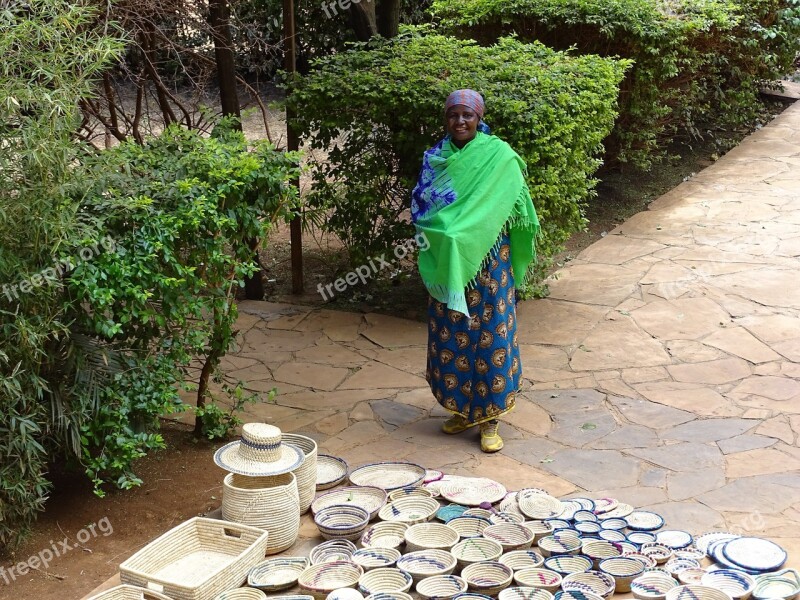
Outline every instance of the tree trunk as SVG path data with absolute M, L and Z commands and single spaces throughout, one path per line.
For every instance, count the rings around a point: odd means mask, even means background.
M 351 4 L 350 11 L 351 25 L 359 41 L 367 41 L 378 34 L 378 29 L 375 4 L 375 0 L 361 0 L 360 2 Z
M 222 113 L 227 116 L 233 116 L 240 120 L 241 115 L 240 106 L 237 89 L 235 56 L 232 47 L 232 38 L 230 28 L 230 9 L 227 0 L 209 0 L 209 13 L 208 20 L 212 30 Z M 245 295 L 247 299 L 263 300 L 265 292 L 262 279 L 262 274 L 260 270 L 252 276 L 245 279 Z M 255 254 L 260 240 L 252 239 L 247 241 Z
M 400 11 L 401 7 L 401 0 L 381 0 L 377 10 L 377 18 L 378 30 L 381 35 L 386 38 L 392 38 L 397 36 L 399 32 Z

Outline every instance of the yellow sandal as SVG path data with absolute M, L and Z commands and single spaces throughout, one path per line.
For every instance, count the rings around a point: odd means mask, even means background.
M 499 423 L 496 421 L 481 423 L 481 448 L 483 452 L 488 453 L 496 452 L 502 449 L 504 445 L 502 438 L 498 435 Z

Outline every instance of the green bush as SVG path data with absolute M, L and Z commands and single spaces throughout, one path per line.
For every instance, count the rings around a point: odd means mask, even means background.
M 800 0 L 671 0 L 663 3 L 652 0 L 434 0 L 432 10 L 445 30 L 489 44 L 503 35 L 515 33 L 527 41 L 537 40 L 555 48 L 575 48 L 580 52 L 633 59 L 635 64 L 620 88 L 620 118 L 606 145 L 608 159 L 646 167 L 659 157 L 680 129 L 700 135 L 699 124 L 709 122 L 724 126 L 746 124 L 755 114 L 759 87 L 766 81 L 777 79 L 788 71 L 800 46 Z
M 440 35 L 421 35 L 419 30 L 409 29 L 392 41 L 377 40 L 317 62 L 315 71 L 292 87 L 289 100 L 299 116 L 294 124 L 308 147 L 327 152 L 327 160 L 314 164 L 313 188 L 306 203 L 325 213 L 325 225 L 345 242 L 354 264 L 377 255 L 414 232 L 404 213 L 410 205 L 410 192 L 416 182 L 423 152 L 444 134 L 443 103 L 453 89 L 469 87 L 484 93 L 487 104 L 486 120 L 496 134 L 508 142 L 528 164 L 530 191 L 542 220 L 544 235 L 539 248 L 544 258 L 556 251 L 571 232 L 584 228 L 581 203 L 591 196 L 595 182 L 591 176 L 600 163 L 601 141 L 613 126 L 617 88 L 628 63 L 594 56 L 575 56 L 551 50 L 538 43 L 526 44 L 514 39 L 503 39 L 490 48 Z

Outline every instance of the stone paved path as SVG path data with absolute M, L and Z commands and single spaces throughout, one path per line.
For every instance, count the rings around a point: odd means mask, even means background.
M 664 514 L 669 525 L 700 533 L 716 528 L 764 534 L 783 544 L 799 565 L 800 539 L 800 106 L 794 106 L 710 167 L 661 198 L 582 253 L 552 279 L 550 298 L 521 303 L 518 311 L 526 385 L 518 406 L 503 429 L 507 449 L 490 457 L 479 452 L 476 432 L 450 438 L 438 432 L 444 413 L 435 404 L 424 380 L 426 325 L 375 314 L 352 314 L 263 303 L 241 304 L 242 350 L 224 365 L 258 392 L 278 387 L 277 405 L 257 405 L 247 415 L 318 439 L 322 452 L 340 455 L 354 465 L 378 460 L 405 459 L 452 473 L 491 476 L 512 488 L 540 486 L 559 496 L 586 491 L 593 496 L 608 495 Z

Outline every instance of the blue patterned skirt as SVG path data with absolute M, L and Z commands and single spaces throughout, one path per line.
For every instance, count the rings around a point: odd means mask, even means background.
M 447 308 L 445 304 L 429 298 L 429 333 L 426 378 L 439 404 L 452 413 L 461 414 L 474 424 L 492 420 L 513 409 L 522 372 L 517 335 L 515 285 L 510 259 L 510 241 L 504 232 L 490 254 L 488 264 L 479 274 L 474 288 L 467 290 L 466 298 L 471 318 Z

